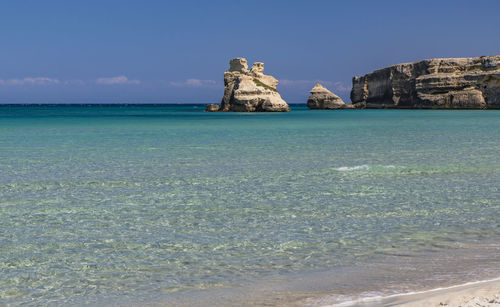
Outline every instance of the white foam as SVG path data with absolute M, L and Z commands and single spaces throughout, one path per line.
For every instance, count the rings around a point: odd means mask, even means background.
M 388 165 L 376 166 L 372 167 L 366 164 L 362 165 L 352 166 L 344 166 L 336 168 L 333 169 L 341 172 L 350 171 L 363 170 L 367 170 L 371 169 L 375 167 L 391 169 L 396 168 L 396 166 L 394 165 Z
M 452 289 L 474 285 L 491 282 L 500 281 L 500 277 L 495 278 L 487 280 L 476 281 L 448 287 L 442 287 L 429 290 L 410 292 L 406 293 L 402 293 L 385 296 L 371 296 L 358 299 L 350 301 L 346 301 L 338 304 L 328 305 L 324 305 L 321 307 L 339 307 L 352 306 L 357 304 L 366 303 L 374 303 L 379 302 L 383 300 L 388 299 L 399 297 L 422 294 L 431 293 L 439 291 Z
M 394 165 L 385 165 L 387 166 L 383 166 L 383 168 L 388 168 L 393 169 L 391 168 L 396 168 L 396 166 Z
M 337 168 L 335 168 L 335 170 L 340 171 L 351 171 L 365 169 L 363 170 L 370 169 L 370 166 L 368 165 L 360 165 L 358 166 L 353 166 L 351 167 L 345 166 Z

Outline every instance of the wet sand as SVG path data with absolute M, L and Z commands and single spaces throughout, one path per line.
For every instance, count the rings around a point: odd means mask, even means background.
M 385 297 L 372 298 L 330 306 L 361 306 L 365 307 L 384 306 L 425 307 L 443 306 L 456 307 L 500 306 L 500 278 L 494 280 L 474 282 L 461 285 L 444 288 L 440 288 L 432 290 L 406 294 L 396 295 Z

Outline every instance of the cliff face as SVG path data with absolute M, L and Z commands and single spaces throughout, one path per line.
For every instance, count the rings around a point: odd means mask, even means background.
M 224 95 L 221 102 L 221 111 L 250 112 L 285 112 L 290 111 L 288 104 L 282 99 L 276 88 L 278 84 L 278 80 L 271 76 L 263 74 L 264 68 L 264 63 L 256 62 L 249 71 L 246 59 L 242 58 L 236 58 L 230 61 L 230 69 L 224 73 L 224 82 L 225 88 Z
M 500 56 L 490 56 L 488 57 L 433 59 L 410 63 L 400 64 L 377 70 L 364 76 L 353 78 L 353 87 L 351 93 L 351 100 L 359 108 L 439 108 L 476 109 L 500 108 Z

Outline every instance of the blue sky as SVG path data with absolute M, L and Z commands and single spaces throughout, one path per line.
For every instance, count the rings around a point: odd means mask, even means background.
M 223 93 L 223 73 L 232 57 L 246 57 L 249 62 L 265 61 L 265 73 L 273 75 L 280 80 L 279 90 L 287 102 L 304 103 L 310 89 L 317 80 L 348 101 L 352 78 L 392 64 L 436 57 L 463 57 L 500 54 L 500 1 L 306 1 L 188 1 L 90 1 L 6 1 L 0 2 L 0 102 L 165 102 L 175 103 L 190 102 L 207 103 L 218 102 Z

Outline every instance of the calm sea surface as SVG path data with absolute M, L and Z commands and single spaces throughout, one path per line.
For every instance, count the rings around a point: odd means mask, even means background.
M 131 305 L 182 302 L 192 306 L 218 297 L 221 302 L 245 300 L 245 294 L 265 300 L 273 295 L 283 297 L 324 295 L 321 305 L 362 296 L 389 294 L 500 276 L 500 111 L 365 110 L 311 111 L 298 105 L 288 114 L 205 113 L 203 106 L 0 106 L 0 305 Z

